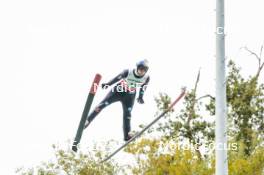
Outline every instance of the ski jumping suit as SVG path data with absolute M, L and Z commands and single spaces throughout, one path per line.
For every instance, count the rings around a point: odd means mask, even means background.
M 105 84 L 102 84 L 103 89 L 106 86 L 110 86 L 115 83 L 118 82 L 116 86 L 114 86 L 104 99 L 99 104 L 92 112 L 88 117 L 87 119 L 89 123 L 90 124 L 93 120 L 100 112 L 104 108 L 112 103 L 119 101 L 121 102 L 123 110 L 123 126 L 124 140 L 129 140 L 129 136 L 128 133 L 130 132 L 131 128 L 130 119 L 131 121 L 131 112 L 133 108 L 134 103 L 136 94 L 136 89 L 139 88 L 139 94 L 138 101 L 143 101 L 143 96 L 150 78 L 147 74 L 141 77 L 137 76 L 135 72 L 136 70 L 137 69 L 129 70 L 127 69 L 122 72 L 109 82 Z

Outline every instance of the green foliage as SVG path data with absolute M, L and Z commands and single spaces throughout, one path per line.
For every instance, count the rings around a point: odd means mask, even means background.
M 130 167 L 130 168 L 134 175 L 177 175 L 213 175 L 214 171 L 215 163 L 214 154 L 210 154 L 210 156 L 201 160 L 198 155 L 196 151 L 192 148 L 188 149 L 180 146 L 180 143 L 174 142 L 164 139 L 148 139 L 144 138 L 139 141 L 130 145 L 126 150 L 128 152 L 134 155 L 136 160 L 136 165 Z M 229 171 L 228 169 L 229 175 L 263 175 L 264 169 L 264 147 L 259 145 L 250 156 L 245 155 L 242 149 L 242 147 L 238 147 L 238 149 L 230 149 L 228 153 L 229 160 L 228 163 Z
M 242 141 L 245 146 L 244 149 L 245 154 L 250 155 L 256 145 L 254 143 L 257 141 L 253 139 L 263 141 L 264 135 L 264 84 L 258 84 L 258 74 L 250 77 L 246 79 L 241 76 L 240 70 L 231 59 L 228 64 L 229 71 L 227 79 L 227 98 L 228 116 L 228 120 L 229 126 L 228 128 L 229 136 L 235 137 L 236 141 Z M 213 116 L 215 112 L 215 102 L 213 98 L 207 108 Z M 257 138 L 253 137 L 257 134 Z
M 69 149 L 62 149 L 57 146 L 53 145 L 55 156 L 55 160 L 44 162 L 34 168 L 26 169 L 20 169 L 16 172 L 21 175 L 31 175 L 35 174 L 40 175 L 93 175 L 113 175 L 118 174 L 121 170 L 114 161 L 109 161 L 105 163 L 99 163 L 106 155 L 109 152 L 105 150 L 104 151 L 95 146 L 93 151 L 86 154 L 81 152 L 77 154 Z M 109 145 L 105 145 L 106 148 Z
M 205 108 L 203 106 L 202 99 L 206 97 L 211 97 L 209 96 L 205 96 L 201 98 L 197 98 L 196 92 L 197 90 L 200 75 L 199 71 L 197 78 L 194 89 L 186 93 L 185 97 L 183 102 L 184 106 L 180 113 L 175 115 L 171 115 L 165 122 L 159 124 L 158 131 L 162 132 L 163 137 L 167 139 L 172 140 L 179 142 L 187 142 L 193 146 L 196 147 L 196 151 L 198 155 L 199 159 L 201 159 L 202 155 L 200 151 L 200 147 L 205 144 L 208 145 L 213 141 L 214 137 L 213 123 L 206 120 L 204 116 L 206 111 L 201 112 L 201 108 Z M 158 108 L 164 110 L 163 106 L 168 106 L 170 102 L 170 98 L 165 94 L 161 94 L 156 100 Z
M 196 152 L 190 149 L 184 149 L 180 147 L 177 143 L 162 139 L 155 140 L 151 139 L 142 139 L 137 143 L 132 144 L 125 150 L 128 152 L 135 155 L 137 164 L 131 168 L 133 174 L 138 175 L 166 175 L 164 174 L 171 175 L 211 175 L 213 172 L 213 167 L 212 169 L 206 161 L 201 161 L 198 156 Z
M 229 165 L 228 163 L 229 169 L 229 175 L 246 175 L 244 174 L 251 175 L 263 175 L 264 171 L 264 147 L 257 147 L 252 153 L 250 156 L 245 155 L 243 151 L 239 153 L 239 151 L 230 151 L 229 154 Z

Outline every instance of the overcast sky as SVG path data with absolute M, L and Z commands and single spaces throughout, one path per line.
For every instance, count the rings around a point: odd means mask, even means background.
M 88 0 L 84 1 L 52 0 L 41 1 L 31 0 L 20 1 L 16 0 L 1 0 L 0 5 L 0 127 L 0 136 L 1 140 L 0 159 L 1 165 L 0 174 L 13 174 L 16 167 L 34 165 L 51 157 L 53 143 L 65 144 L 69 139 L 73 139 L 79 122 L 92 79 L 97 72 L 103 75 L 102 83 L 108 81 L 124 69 L 133 68 L 138 60 L 146 58 L 150 61 L 150 68 L 149 72 L 151 80 L 145 96 L 146 105 L 135 104 L 133 112 L 132 128 L 136 129 L 139 124 L 145 124 L 152 120 L 156 110 L 153 98 L 160 92 L 167 92 L 173 99 L 179 94 L 181 86 L 193 87 L 197 72 L 201 67 L 201 79 L 199 89 L 199 94 L 214 93 L 215 61 L 215 0 L 198 1 L 192 0 L 177 1 L 171 0 Z M 242 66 L 244 74 L 254 73 L 258 62 L 240 47 L 247 46 L 258 53 L 264 38 L 263 10 L 264 0 L 233 0 L 226 2 L 226 54 L 228 59 L 234 59 Z M 117 103 L 105 109 L 84 134 L 82 143 L 84 147 L 94 142 L 109 139 L 114 139 L 122 141 L 122 112 L 121 105 Z M 94 101 L 94 106 L 106 95 L 107 91 L 99 90 Z

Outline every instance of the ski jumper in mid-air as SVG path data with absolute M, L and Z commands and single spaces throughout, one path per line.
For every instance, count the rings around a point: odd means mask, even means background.
M 131 126 L 130 122 L 131 118 L 131 111 L 132 111 L 137 92 L 137 89 L 139 89 L 139 94 L 137 100 L 138 103 L 142 104 L 144 103 L 143 96 L 150 79 L 150 78 L 147 74 L 148 68 L 149 68 L 147 60 L 142 60 L 137 63 L 135 68 L 130 70 L 126 69 L 110 81 L 102 84 L 102 88 L 105 89 L 114 84 L 117 83 L 111 90 L 107 95 L 91 113 L 88 117 L 85 124 L 86 129 L 93 120 L 100 112 L 104 108 L 112 103 L 119 101 L 121 102 L 123 110 L 123 126 L 124 140 L 126 141 L 130 140 L 133 136 L 131 132 Z

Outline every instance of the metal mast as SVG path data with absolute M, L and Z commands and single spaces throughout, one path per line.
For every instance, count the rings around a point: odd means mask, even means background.
M 228 175 L 228 169 L 227 148 L 227 129 L 226 125 L 227 121 L 227 117 L 226 96 L 226 89 L 225 66 L 225 33 L 224 26 L 225 28 L 224 4 L 224 0 L 216 0 L 216 105 L 215 103 L 216 109 L 216 119 L 215 138 L 216 146 L 215 144 L 216 158 L 215 175 Z

